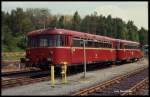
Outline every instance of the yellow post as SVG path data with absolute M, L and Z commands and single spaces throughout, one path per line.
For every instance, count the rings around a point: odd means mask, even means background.
M 67 79 L 66 75 L 67 71 L 67 64 L 65 62 L 63 65 L 62 63 L 61 69 L 62 69 L 61 73 L 62 77 L 62 84 L 63 84 L 67 83 Z
M 64 82 L 67 83 L 67 64 L 64 64 L 65 71 L 64 78 Z
M 55 84 L 55 80 L 54 71 L 54 65 L 51 65 L 51 85 L 53 88 Z

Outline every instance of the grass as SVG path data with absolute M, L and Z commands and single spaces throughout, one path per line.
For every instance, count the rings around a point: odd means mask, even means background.
M 25 57 L 25 56 L 24 52 L 2 52 L 2 60 L 20 60 L 20 58 Z

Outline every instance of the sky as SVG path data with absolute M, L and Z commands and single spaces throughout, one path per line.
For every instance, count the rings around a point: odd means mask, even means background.
M 141 27 L 145 27 L 143 28 L 148 29 L 148 2 L 144 1 L 134 2 L 127 1 L 123 2 L 119 1 L 121 2 L 103 2 L 97 1 L 91 2 L 93 1 L 79 2 L 68 2 L 66 1 L 62 2 L 58 1 L 56 2 L 52 1 L 48 2 L 28 2 L 23 1 L 21 2 L 9 2 L 3 1 L 2 4 L 2 11 L 6 11 L 10 12 L 13 9 L 17 9 L 15 8 L 20 7 L 24 9 L 25 10 L 28 8 L 48 8 L 52 14 L 72 15 L 73 15 L 75 11 L 79 11 L 78 12 L 82 18 L 83 17 L 86 15 L 89 15 L 93 13 L 94 13 L 95 10 L 98 14 L 99 15 L 108 16 L 109 14 L 114 18 L 119 17 L 117 18 L 122 18 L 126 23 L 128 20 L 132 20 L 136 26 L 140 29 Z

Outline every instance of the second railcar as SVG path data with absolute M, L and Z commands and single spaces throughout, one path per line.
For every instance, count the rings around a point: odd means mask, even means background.
M 117 56 L 116 61 L 132 61 L 140 59 L 143 55 L 139 48 L 139 46 L 140 46 L 138 42 L 129 41 L 125 40 L 116 39 L 116 44 Z

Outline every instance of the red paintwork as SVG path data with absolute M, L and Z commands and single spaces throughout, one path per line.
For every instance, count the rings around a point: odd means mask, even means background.
M 45 34 L 45 35 L 50 34 L 63 34 L 68 36 L 69 37 L 67 43 L 68 41 L 68 46 L 60 47 L 56 47 L 38 48 L 28 48 L 26 51 L 26 55 L 29 59 L 30 57 L 32 61 L 28 62 L 31 64 L 38 64 L 41 59 L 50 57 L 51 58 L 54 65 L 59 65 L 64 61 L 68 63 L 68 65 L 79 64 L 83 63 L 83 47 L 71 47 L 71 38 L 73 37 L 77 37 L 85 39 L 93 39 L 101 41 L 107 41 L 112 42 L 113 48 L 109 49 L 110 48 L 104 49 L 106 48 L 86 48 L 86 56 L 87 63 L 98 61 L 116 61 L 116 59 L 123 60 L 134 58 L 140 58 L 142 55 L 140 50 L 126 50 L 120 49 L 116 50 L 115 48 L 117 44 L 116 41 L 118 41 L 123 44 L 125 43 L 129 43 L 138 44 L 137 42 L 128 41 L 124 40 L 120 40 L 107 37 L 102 36 L 83 33 L 75 31 L 60 29 L 48 29 L 44 30 L 39 30 L 33 31 L 28 33 L 27 36 L 32 37 Z M 133 56 L 132 54 L 133 51 Z
M 90 48 L 92 49 L 88 48 L 90 49 L 86 49 L 86 58 L 87 62 L 91 63 L 89 62 L 100 61 L 111 61 L 109 60 L 114 61 L 115 61 L 115 56 L 116 58 L 115 54 L 116 56 L 115 52 L 116 54 L 115 50 L 112 50 L 112 53 L 111 50 L 109 50 L 103 49 L 105 50 L 99 49 L 94 49 Z M 71 59 L 72 57 L 72 63 L 83 63 L 84 59 L 83 61 L 83 49 L 74 48 L 76 49 L 75 50 L 72 54 Z
M 63 61 L 64 63 L 64 61 L 68 63 L 68 65 L 75 64 L 83 63 L 83 48 L 79 47 L 55 47 L 53 48 L 40 48 L 28 49 L 27 52 L 27 57 L 28 55 L 30 59 L 31 57 L 32 62 L 29 63 L 34 64 L 36 64 L 45 57 L 45 58 L 49 57 L 52 58 L 53 62 L 53 64 L 58 65 L 60 65 Z M 112 50 L 107 50 L 103 49 L 105 50 L 99 49 L 90 48 L 86 49 L 86 54 L 87 58 L 86 56 L 87 63 L 93 62 L 96 61 L 115 61 L 116 55 L 116 51 L 114 50 L 110 51 Z M 32 55 L 31 53 L 32 51 Z M 51 53 L 52 51 L 52 55 Z
M 126 50 L 117 50 L 118 54 L 118 60 L 123 60 L 137 58 L 141 58 L 142 56 L 142 54 L 140 50 L 128 50 L 124 49 Z M 133 55 L 132 53 L 133 51 Z
M 124 46 L 122 49 L 118 49 L 117 51 L 118 55 L 117 53 L 118 60 L 124 60 L 137 58 L 141 58 L 143 56 L 141 51 L 138 49 L 124 49 Z M 139 43 L 137 42 L 129 41 L 125 40 L 121 40 L 117 39 L 117 41 L 119 41 L 121 45 L 121 46 L 125 44 L 134 44 L 139 45 Z

